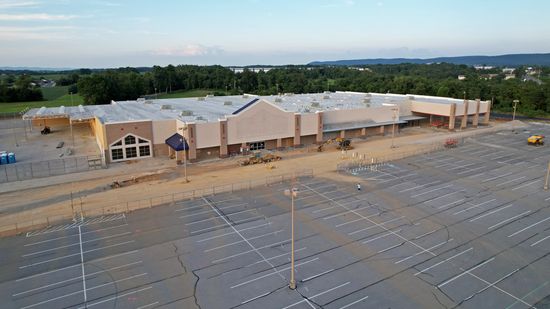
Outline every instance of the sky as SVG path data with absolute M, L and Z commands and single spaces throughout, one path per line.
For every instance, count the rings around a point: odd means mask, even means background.
M 269 65 L 302 64 L 317 60 L 410 57 L 426 58 L 442 56 L 493 55 L 516 53 L 550 53 L 550 1 L 544 0 L 195 0 L 0 0 L 0 66 L 54 67 L 59 68 L 145 66 L 174 64 L 223 65 L 242 65 L 265 64 Z

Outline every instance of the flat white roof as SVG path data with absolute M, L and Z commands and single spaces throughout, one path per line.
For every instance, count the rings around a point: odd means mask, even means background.
M 323 93 L 303 94 L 290 94 L 263 96 L 249 95 L 227 96 L 211 96 L 196 98 L 184 98 L 123 101 L 114 102 L 104 105 L 91 105 L 71 107 L 59 107 L 30 109 L 23 118 L 58 117 L 67 117 L 73 119 L 87 119 L 97 117 L 101 119 L 103 123 L 121 122 L 126 121 L 178 119 L 187 122 L 212 122 L 231 114 L 251 101 L 257 98 L 266 100 L 289 112 L 304 113 L 313 113 L 317 111 L 346 110 L 381 106 L 385 104 L 399 104 L 411 100 L 442 104 L 449 104 L 453 103 L 462 104 L 464 100 L 439 97 L 410 95 L 349 92 L 327 92 Z

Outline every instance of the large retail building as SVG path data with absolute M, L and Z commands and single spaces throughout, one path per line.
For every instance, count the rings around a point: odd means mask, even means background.
M 161 99 L 112 102 L 106 105 L 94 105 L 32 109 L 23 116 L 36 127 L 55 127 L 90 126 L 106 163 L 171 155 L 174 145 L 166 140 L 184 137 L 188 145 L 188 159 L 201 160 L 235 154 L 243 150 L 272 149 L 319 143 L 335 137 L 355 138 L 390 133 L 394 123 L 403 126 L 439 121 L 444 123 L 450 130 L 488 124 L 491 106 L 489 101 L 455 99 L 429 96 L 344 92 L 326 92 L 311 94 L 290 94 L 267 96 L 244 95 L 234 96 L 210 96 L 195 98 Z M 178 157 L 183 153 L 178 151 Z

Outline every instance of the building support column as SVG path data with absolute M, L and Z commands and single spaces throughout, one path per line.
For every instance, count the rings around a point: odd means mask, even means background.
M 316 139 L 316 143 L 322 143 L 323 141 L 323 113 L 322 111 L 318 111 L 317 113 L 316 111 L 317 117 L 317 128 Z
M 461 126 L 460 128 L 461 130 L 466 129 L 468 120 L 468 114 L 469 100 L 466 100 L 465 98 L 464 102 L 463 107 L 464 105 L 464 111 L 463 116 L 461 122 Z
M 385 126 L 383 125 L 381 126 L 380 127 L 380 133 L 381 135 L 385 135 Z
M 456 107 L 456 103 L 452 103 L 450 107 L 449 123 L 448 125 L 449 131 L 454 131 L 455 129 Z
M 489 125 L 490 116 L 490 112 L 492 107 L 492 99 L 491 101 L 487 101 L 487 109 L 485 113 L 483 121 L 483 125 Z
M 361 135 L 362 137 L 366 137 L 367 133 L 366 128 L 362 128 L 361 131 Z
M 187 129 L 186 131 L 188 136 L 187 138 L 187 142 L 189 147 L 188 154 L 188 159 L 191 160 L 195 160 L 196 158 L 196 127 L 195 123 L 190 123 L 187 125 Z
M 479 118 L 480 104 L 480 99 L 476 99 L 476 108 L 475 113 L 473 119 L 473 127 L 476 128 L 478 127 Z
M 221 158 L 224 158 L 228 156 L 227 137 L 227 120 L 225 119 L 223 120 L 219 120 L 220 128 L 220 149 L 219 154 Z
M 282 138 L 278 138 L 276 141 L 276 147 L 278 148 L 282 148 Z
M 301 114 L 297 113 L 295 114 L 294 115 L 294 126 L 295 124 L 294 131 L 294 146 L 297 146 L 301 144 Z
M 345 138 L 345 130 L 341 130 L 339 136 L 341 138 Z

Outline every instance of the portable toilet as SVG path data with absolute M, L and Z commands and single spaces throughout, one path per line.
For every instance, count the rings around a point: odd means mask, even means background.
M 11 164 L 16 163 L 16 161 L 15 154 L 11 152 L 8 155 L 8 163 Z
M 8 164 L 8 157 L 7 153 L 4 153 L 0 154 L 0 164 Z

